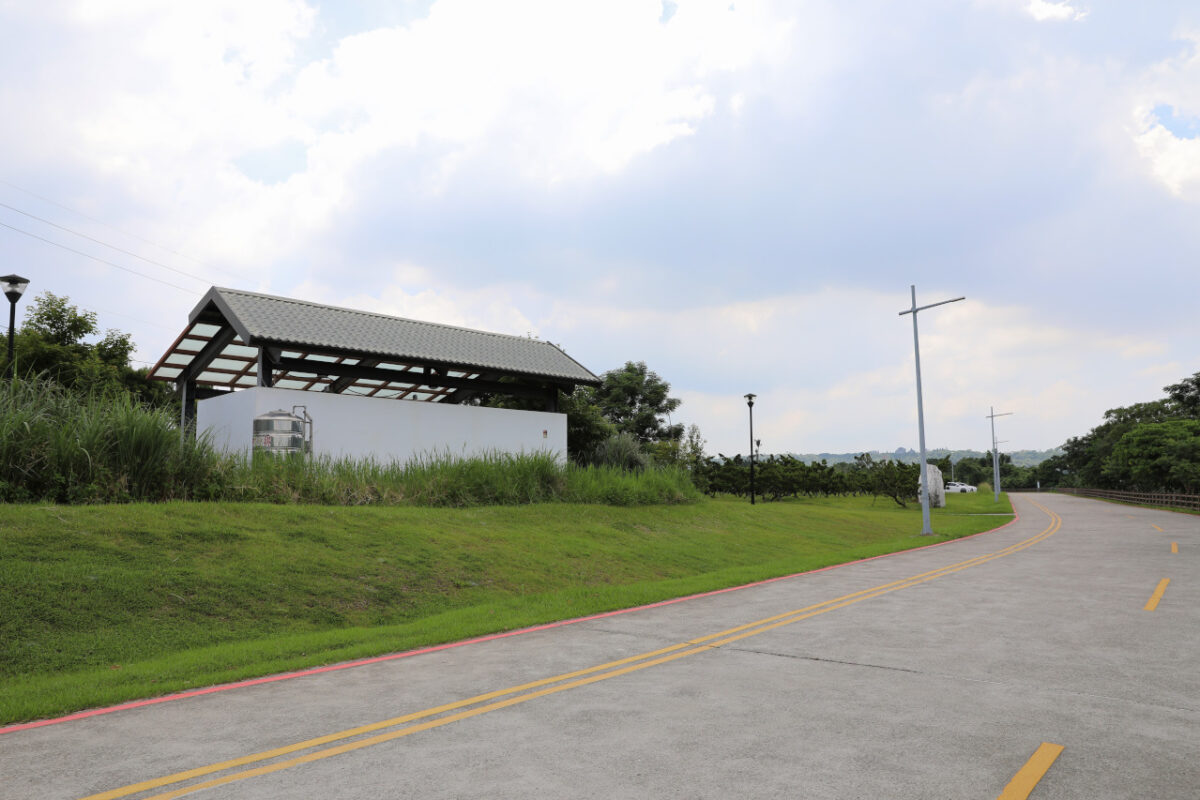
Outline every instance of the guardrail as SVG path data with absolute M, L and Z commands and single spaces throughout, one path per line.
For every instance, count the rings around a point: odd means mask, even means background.
M 1094 489 L 1058 487 L 1055 491 L 1088 497 L 1115 500 L 1133 504 L 1172 508 L 1177 508 L 1200 511 L 1200 495 L 1169 493 L 1149 493 Z

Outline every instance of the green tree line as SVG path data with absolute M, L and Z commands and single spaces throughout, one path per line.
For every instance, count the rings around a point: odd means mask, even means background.
M 1165 388 L 1166 397 L 1106 411 L 1102 423 L 1084 435 L 1070 439 L 1063 445 L 1064 455 L 1052 457 L 1038 466 L 1044 487 L 1050 485 L 1148 492 L 1200 493 L 1200 376 L 1199 372 Z

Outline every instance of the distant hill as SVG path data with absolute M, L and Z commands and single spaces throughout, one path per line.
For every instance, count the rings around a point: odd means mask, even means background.
M 1037 450 L 1001 451 L 1001 453 L 1010 456 L 1014 465 L 1023 467 L 1034 466 L 1051 457 L 1064 453 L 1059 447 L 1047 450 Z M 927 461 L 937 460 L 949 454 L 952 461 L 956 463 L 964 458 L 977 458 L 991 454 L 989 452 L 970 450 L 951 450 L 944 448 L 926 450 Z M 846 453 L 790 454 L 805 462 L 826 460 L 829 464 L 841 463 L 852 463 L 857 455 L 864 451 Z M 885 458 L 907 463 L 916 463 L 919 459 L 919 451 L 901 447 L 889 452 L 881 451 L 866 451 L 876 460 Z

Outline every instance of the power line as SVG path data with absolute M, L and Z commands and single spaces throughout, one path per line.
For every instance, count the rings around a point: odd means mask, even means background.
M 73 248 L 2 222 L 0 222 L 0 226 L 60 248 L 132 274 L 175 288 L 193 295 L 197 295 L 201 293 L 153 276 L 142 273 Z
M 145 257 L 131 251 L 110 244 L 101 240 L 22 210 L 13 206 L 0 202 L 0 207 L 5 208 L 35 220 L 109 248 L 130 256 L 134 257 L 151 264 L 205 283 L 213 283 L 207 278 L 198 276 Z
M 96 306 L 92 306 L 89 310 L 122 317 L 131 321 L 164 329 L 174 331 L 176 328 L 156 322 L 140 319 L 124 313 L 114 311 Z
M 232 278 L 239 279 L 239 277 L 228 271 L 218 267 L 213 266 L 193 257 L 135 234 L 123 230 L 78 210 L 0 178 L 0 183 L 75 214 L 112 230 L 196 263 L 209 269 L 215 270 Z

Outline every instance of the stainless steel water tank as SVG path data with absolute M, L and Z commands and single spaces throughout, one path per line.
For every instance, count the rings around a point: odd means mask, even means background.
M 266 452 L 277 455 L 306 452 L 305 441 L 305 420 L 295 414 L 280 409 L 257 416 L 253 421 L 253 451 L 258 452 Z

